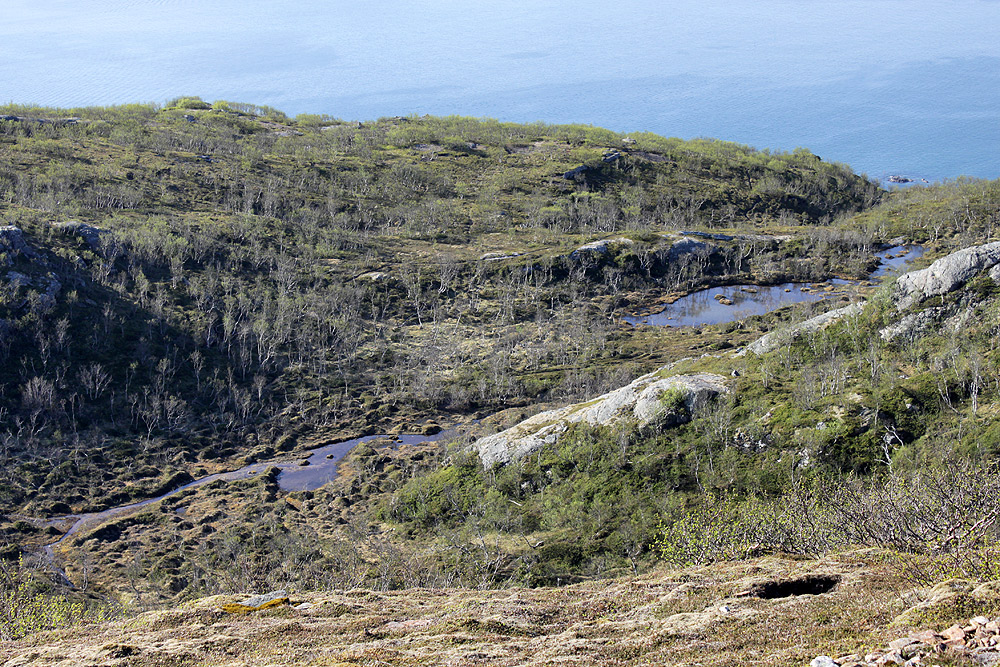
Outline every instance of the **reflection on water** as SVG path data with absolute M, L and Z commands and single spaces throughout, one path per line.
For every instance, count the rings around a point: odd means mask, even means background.
M 790 304 L 835 299 L 848 295 L 850 291 L 847 287 L 853 285 L 852 281 L 835 279 L 825 283 L 787 283 L 775 286 L 735 285 L 716 287 L 698 291 L 683 297 L 668 305 L 659 313 L 646 316 L 627 316 L 622 319 L 631 324 L 644 324 L 656 326 L 699 326 L 731 322 L 755 315 L 761 315 Z M 895 273 L 924 253 L 924 248 L 914 245 L 892 246 L 878 253 L 880 265 L 868 278 L 876 280 Z
M 816 284 L 787 283 L 775 286 L 737 285 L 711 288 L 690 294 L 665 307 L 661 313 L 644 317 L 628 316 L 624 318 L 628 323 L 667 326 L 687 326 L 715 324 L 732 321 L 752 315 L 763 314 L 788 304 L 838 298 L 848 293 L 846 287 L 854 283 L 837 279 L 826 283 Z M 234 471 L 210 475 L 183 485 L 164 495 L 135 503 L 94 513 L 53 518 L 47 521 L 47 525 L 74 523 L 55 545 L 86 528 L 95 526 L 186 490 L 202 486 L 218 480 L 231 481 L 251 478 L 273 467 L 280 469 L 277 481 L 283 491 L 315 490 L 336 478 L 338 464 L 349 451 L 359 444 L 386 438 L 396 446 L 431 442 L 456 435 L 454 431 L 443 431 L 433 436 L 415 435 L 371 435 L 328 445 L 311 451 L 306 464 L 299 460 L 254 463 Z M 891 247 L 879 253 L 881 264 L 869 277 L 874 280 L 894 273 L 924 253 L 922 246 L 907 245 Z M 51 557 L 53 544 L 45 548 Z
M 699 291 L 686 296 L 667 306 L 659 313 L 643 317 L 628 316 L 623 319 L 632 324 L 645 324 L 657 326 L 689 326 L 717 324 L 738 320 L 754 315 L 760 315 L 793 303 L 810 302 L 839 297 L 847 293 L 843 288 L 849 281 L 835 280 L 830 283 L 812 284 L 786 283 L 774 286 L 739 285 L 718 287 Z
M 410 445 L 435 441 L 455 434 L 452 430 L 432 436 L 416 435 L 401 435 L 395 438 L 383 435 L 369 436 L 343 442 L 313 450 L 306 467 L 299 464 L 274 464 L 282 470 L 277 479 L 280 488 L 285 491 L 314 490 L 333 480 L 337 474 L 337 467 L 341 459 L 356 445 L 373 440 L 391 438 L 393 446 Z
M 921 246 L 908 244 L 894 246 L 878 253 L 880 260 L 880 266 L 870 275 L 870 279 L 877 279 L 900 272 L 900 270 L 924 254 L 926 250 Z
M 46 548 L 51 556 L 51 546 L 57 545 L 73 535 L 89 527 L 94 527 L 117 517 L 130 513 L 147 505 L 169 498 L 186 490 L 203 486 L 219 480 L 231 481 L 251 478 L 273 468 L 281 469 L 276 482 L 283 491 L 314 490 L 333 480 L 337 474 L 337 467 L 345 455 L 358 444 L 383 439 L 396 447 L 431 442 L 456 435 L 455 431 L 449 430 L 433 435 L 376 435 L 360 437 L 311 450 L 307 465 L 303 465 L 301 459 L 293 461 L 262 462 L 249 465 L 234 471 L 210 475 L 183 485 L 164 495 L 135 503 L 98 512 L 51 519 L 47 521 L 47 526 L 73 521 L 72 526 L 58 541 Z

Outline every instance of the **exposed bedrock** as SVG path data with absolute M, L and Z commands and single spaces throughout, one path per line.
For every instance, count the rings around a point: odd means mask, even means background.
M 863 303 L 855 303 L 845 307 L 833 310 L 814 317 L 788 328 L 773 331 L 763 336 L 747 346 L 747 351 L 757 355 L 763 355 L 778 348 L 805 333 L 816 331 L 846 316 L 859 314 L 863 307 Z
M 705 373 L 664 377 L 662 369 L 639 378 L 628 385 L 586 402 L 540 413 L 529 418 L 502 432 L 481 438 L 473 444 L 484 466 L 490 467 L 497 463 L 506 463 L 523 458 L 545 446 L 555 444 L 568 429 L 570 424 L 583 422 L 592 425 L 609 425 L 624 420 L 635 420 L 641 425 L 647 425 L 655 421 L 670 424 L 687 421 L 696 409 L 718 394 L 727 392 L 722 376 Z
M 965 248 L 939 259 L 926 268 L 904 274 L 897 280 L 895 295 L 898 310 L 904 310 L 928 298 L 948 293 L 956 289 L 984 270 L 993 269 L 1000 263 L 1000 241 L 983 245 Z M 991 271 L 990 276 L 995 280 L 1000 276 L 1000 272 Z

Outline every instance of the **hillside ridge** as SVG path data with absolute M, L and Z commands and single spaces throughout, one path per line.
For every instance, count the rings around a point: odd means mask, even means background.
M 907 595 L 955 578 L 976 586 L 998 579 L 1000 412 L 1000 293 L 995 274 L 1000 182 L 969 179 L 892 191 L 804 149 L 782 154 L 712 139 L 690 141 L 576 125 L 514 124 L 472 118 L 397 117 L 350 124 L 328 116 L 290 117 L 267 107 L 179 98 L 169 104 L 64 110 L 0 107 L 0 593 L 6 605 L 0 632 L 8 637 L 222 595 L 230 603 L 266 591 L 409 591 L 429 604 L 433 591 L 531 591 L 539 604 L 571 585 L 590 591 L 705 569 L 767 568 L 759 558 L 830 564 L 841 554 L 875 550 L 865 566 L 893 584 L 870 594 L 874 611 L 840 616 L 815 595 L 827 619 L 809 646 L 867 644 L 888 621 L 888 589 Z M 309 460 L 320 447 L 368 434 L 434 434 L 457 429 L 434 443 L 378 438 L 355 445 L 335 469 Z M 69 533 L 72 517 L 155 499 L 194 480 L 252 467 L 259 475 L 210 481 Z M 695 295 L 725 315 L 718 324 L 642 325 L 656 311 L 699 307 Z M 903 244 L 924 252 L 906 278 L 880 278 L 886 266 L 902 262 Z M 308 489 L 285 489 L 276 460 L 318 478 Z M 966 595 L 948 618 L 965 623 L 985 603 Z M 774 299 L 759 315 L 742 311 L 740 299 Z M 712 641 L 699 634 L 684 640 L 707 651 Z M 374 633 L 394 618 L 356 625 Z M 657 654 L 638 645 L 638 662 Z

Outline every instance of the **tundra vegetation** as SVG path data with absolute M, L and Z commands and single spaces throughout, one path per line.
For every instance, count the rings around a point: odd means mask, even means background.
M 877 263 L 875 252 L 897 238 L 926 245 L 928 259 L 994 238 L 1000 215 L 1000 182 L 964 180 L 891 192 L 804 149 L 782 154 L 715 140 L 688 141 L 581 126 L 518 124 L 467 118 L 398 117 L 357 124 L 312 114 L 292 119 L 269 107 L 182 97 L 168 104 L 63 110 L 0 106 L 0 582 L 7 598 L 26 609 L 50 599 L 67 606 L 32 627 L 211 594 L 269 589 L 548 586 L 779 552 L 812 557 L 860 546 L 888 549 L 907 575 L 925 585 L 944 578 L 996 579 L 997 497 L 1000 302 L 996 283 L 984 274 L 957 291 L 910 308 L 924 324 L 882 335 L 898 319 L 890 285 L 856 284 L 862 311 L 762 355 L 733 356 L 733 349 L 831 307 L 821 302 L 698 329 L 630 327 L 620 317 L 698 288 L 721 284 L 864 279 Z M 713 372 L 730 378 L 729 391 L 679 424 L 573 426 L 557 443 L 517 462 L 484 470 L 468 441 L 551 406 L 589 399 L 668 363 L 676 373 Z M 41 548 L 59 539 L 69 523 L 46 520 L 152 498 L 209 473 L 300 454 L 312 447 L 363 433 L 428 432 L 462 422 L 468 435 L 418 447 L 363 444 L 352 451 L 337 480 L 315 491 L 283 493 L 272 470 L 257 478 L 195 488 L 69 537 L 54 547 L 51 564 Z M 683 396 L 667 395 L 672 410 L 683 409 Z M 5 620 L 5 636 L 28 631 Z

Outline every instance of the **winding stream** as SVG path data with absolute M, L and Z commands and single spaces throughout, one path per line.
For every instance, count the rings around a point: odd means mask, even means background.
M 639 324 L 676 327 L 709 325 L 730 322 L 754 315 L 761 315 L 789 304 L 835 299 L 849 294 L 856 282 L 839 279 L 834 279 L 823 283 L 787 283 L 769 286 L 743 284 L 709 288 L 689 294 L 664 307 L 660 312 L 654 314 L 625 316 L 623 320 L 633 325 Z M 925 248 L 915 245 L 899 245 L 877 252 L 881 264 L 869 275 L 868 280 L 880 280 L 901 271 L 906 265 L 923 255 Z
M 190 482 L 160 496 L 98 512 L 50 518 L 42 523 L 47 526 L 71 525 L 58 540 L 46 546 L 45 551 L 49 557 L 53 557 L 53 549 L 75 534 L 146 506 L 174 496 L 186 490 L 200 487 L 218 480 L 233 481 L 251 478 L 275 467 L 281 470 L 277 478 L 278 485 L 284 491 L 316 490 L 335 478 L 340 461 L 357 445 L 376 440 L 390 440 L 394 447 L 431 442 L 456 435 L 455 430 L 446 430 L 434 435 L 370 435 L 340 442 L 311 450 L 305 464 L 302 459 L 277 461 L 258 462 L 233 471 L 213 474 Z

